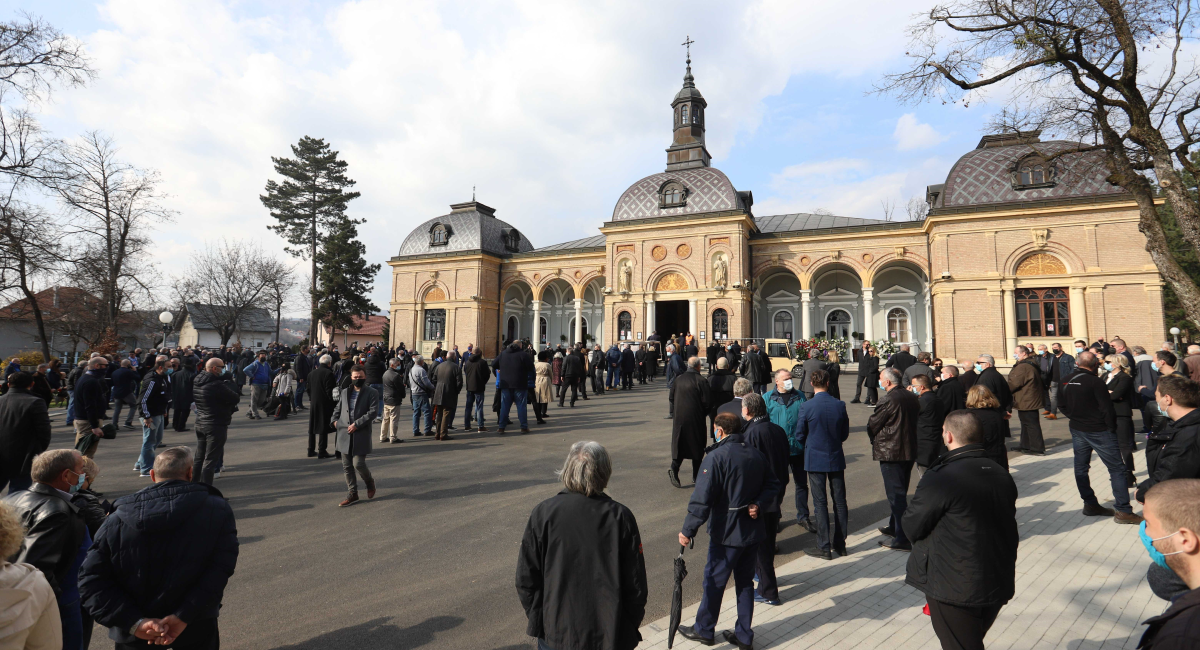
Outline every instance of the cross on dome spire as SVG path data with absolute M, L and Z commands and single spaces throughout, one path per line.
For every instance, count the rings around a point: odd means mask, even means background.
M 691 73 L 690 64 L 690 45 L 696 41 L 690 39 L 690 35 L 686 37 L 685 43 L 680 44 L 687 48 L 686 53 L 686 63 L 687 67 L 684 79 L 685 83 L 685 86 L 694 86 L 694 79 Z

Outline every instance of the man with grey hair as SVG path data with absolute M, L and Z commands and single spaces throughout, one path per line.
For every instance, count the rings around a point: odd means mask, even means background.
M 527 634 L 538 639 L 538 648 L 633 648 L 642 640 L 639 631 L 647 599 L 647 582 L 639 529 L 631 510 L 603 493 L 613 470 L 607 450 L 597 442 L 581 441 L 573 444 L 558 475 L 566 489 L 537 505 L 531 512 L 519 551 L 515 586 L 528 619 Z
M 79 591 L 86 608 L 98 623 L 107 626 L 119 649 L 171 645 L 176 648 L 216 648 L 219 637 L 217 620 L 225 587 L 236 566 L 239 545 L 233 512 L 219 491 L 207 484 L 192 482 L 194 467 L 191 451 L 186 447 L 171 447 L 158 454 L 151 470 L 153 485 L 115 501 L 116 511 L 108 517 L 79 571 Z
M 307 457 L 328 458 L 332 457 L 327 451 L 329 433 L 334 432 L 331 422 L 334 405 L 333 391 L 337 388 L 334 374 L 330 367 L 333 362 L 331 354 L 324 354 L 319 357 L 318 364 L 308 375 L 308 389 L 310 401 L 307 453 Z
M 1006 413 L 1011 413 L 1013 402 L 1013 396 L 1007 380 L 995 367 L 996 363 L 993 356 L 989 354 L 982 354 L 977 357 L 974 370 L 979 374 L 975 383 L 987 387 L 1000 403 L 1001 409 Z
M 740 416 L 742 411 L 742 403 L 745 395 L 754 392 L 753 384 L 750 380 L 740 376 L 733 384 L 733 399 L 719 406 L 716 414 L 727 413 Z
M 422 355 L 413 354 L 413 363 L 407 379 L 411 398 L 413 417 L 413 437 L 432 436 L 433 420 L 430 399 L 435 392 L 435 388 L 429 378 L 428 372 Z M 424 416 L 424 422 L 423 431 L 420 429 L 422 412 Z
M 405 393 L 405 379 L 400 369 L 402 360 L 399 356 L 391 358 L 388 362 L 388 369 L 383 373 L 381 386 L 382 390 L 383 415 L 379 441 L 394 444 L 404 442 L 397 435 L 397 427 L 399 420 L 397 413 Z
M 917 396 L 901 386 L 901 374 L 894 368 L 886 368 L 881 374 L 879 385 L 885 392 L 868 421 L 868 435 L 871 441 L 873 461 L 879 461 L 886 496 L 890 506 L 891 514 L 889 525 L 880 529 L 880 533 L 892 539 L 879 541 L 880 546 L 893 550 L 910 551 L 912 547 L 901 526 L 901 520 L 907 507 L 907 496 L 913 465 L 916 459 L 918 447 L 917 427 L 920 411 L 920 405 Z
M 103 434 L 101 427 L 107 418 L 107 392 L 104 380 L 106 375 L 108 363 L 107 359 L 101 356 L 96 356 L 88 361 L 87 370 L 76 382 L 75 386 L 73 410 L 75 433 L 75 444 L 79 445 L 84 436 L 91 432 L 95 437 L 93 441 L 82 453 L 86 456 L 93 457 Z

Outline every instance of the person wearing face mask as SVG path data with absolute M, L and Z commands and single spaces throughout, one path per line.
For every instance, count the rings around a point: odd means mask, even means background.
M 376 484 L 366 464 L 366 456 L 372 451 L 372 424 L 380 395 L 366 385 L 365 371 L 362 366 L 356 365 L 351 368 L 349 388 L 341 393 L 340 398 L 333 411 L 331 424 L 337 429 L 335 441 L 336 450 L 340 453 L 348 490 L 347 498 L 338 505 L 345 508 L 359 501 L 355 469 L 366 485 L 368 500 L 376 495 Z
M 1179 578 L 1183 588 L 1165 612 L 1143 622 L 1148 626 L 1138 645 L 1139 650 L 1174 650 L 1198 647 L 1200 636 L 1200 479 L 1175 479 L 1160 483 L 1147 493 L 1144 513 L 1146 520 L 1141 525 L 1139 536 L 1155 566 L 1171 572 Z
M 1144 502 L 1146 493 L 1157 483 L 1175 478 L 1200 478 L 1200 409 L 1200 385 L 1179 373 L 1160 377 L 1155 395 L 1156 405 L 1170 420 L 1158 437 L 1157 453 L 1151 463 L 1148 444 L 1148 477 L 1139 485 L 1135 496 L 1138 501 Z
M 1086 341 L 1080 340 L 1075 340 L 1074 343 L 1074 353 L 1076 362 L 1078 362 L 1079 355 L 1088 350 L 1088 345 Z
M 63 648 L 79 649 L 82 645 L 82 617 L 78 587 L 78 571 L 84 555 L 91 544 L 85 521 L 77 508 L 69 502 L 86 481 L 83 456 L 73 448 L 45 451 L 34 458 L 31 473 L 34 482 L 29 489 L 10 493 L 3 501 L 15 510 L 25 530 L 25 540 L 13 561 L 32 565 L 42 571 L 55 593 L 62 622 Z
M 1015 595 L 1015 569 L 1019 540 L 1015 511 L 1017 488 L 1011 476 L 986 455 L 982 444 L 983 434 L 973 412 L 958 410 L 947 415 L 943 424 L 943 442 L 948 451 L 923 475 L 901 522 L 913 542 L 913 550 L 907 562 L 905 582 L 925 594 L 934 631 L 945 648 L 984 648 L 983 640 L 1004 605 Z
M 795 505 L 797 513 L 797 523 L 806 530 L 815 533 L 816 528 L 809 518 L 809 499 L 807 474 L 804 468 L 804 445 L 796 436 L 798 418 L 806 398 L 797 390 L 796 381 L 788 370 L 780 369 L 773 374 L 774 386 L 763 396 L 767 414 L 771 422 L 783 429 L 788 438 L 790 450 L 788 461 L 796 484 Z M 818 370 L 828 373 L 821 368 L 812 371 Z
M 1052 364 L 1048 389 L 1048 407 L 1049 413 L 1045 415 L 1045 419 L 1056 420 L 1058 416 L 1060 397 L 1063 383 L 1073 374 L 1075 367 L 1075 358 L 1070 354 L 1065 353 L 1062 345 L 1056 342 L 1052 344 L 1051 349 Z
M 1135 395 L 1127 357 L 1117 352 L 1105 358 L 1104 365 L 1106 386 L 1114 406 L 1117 439 L 1122 458 L 1127 471 L 1126 480 L 1131 487 L 1136 487 L 1134 456 L 1136 449 L 1133 421 L 1133 403 Z
M 1007 379 L 1007 387 L 1011 392 L 1011 405 L 1016 408 L 1021 428 L 1020 443 L 1016 451 L 1038 455 L 1045 454 L 1045 445 L 1038 411 L 1044 407 L 1045 388 L 1042 382 L 1042 371 L 1038 361 L 1026 346 L 1017 346 L 1014 350 L 1015 365 L 1011 369 Z M 989 387 L 985 379 L 991 377 L 989 372 L 980 382 Z M 996 394 L 1003 407 L 1002 395 Z
M 927 376 L 922 374 L 912 377 L 908 390 L 917 396 L 920 409 L 917 422 L 917 432 L 918 442 L 916 462 L 922 472 L 934 464 L 943 451 L 942 440 L 942 428 L 945 415 L 944 404 L 937 398 L 932 389 L 933 381 Z

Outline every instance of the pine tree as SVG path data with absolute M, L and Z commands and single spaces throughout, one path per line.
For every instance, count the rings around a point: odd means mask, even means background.
M 322 249 L 318 254 L 318 279 L 314 302 L 319 319 L 328 324 L 332 331 L 338 329 L 349 330 L 355 316 L 364 318 L 379 310 L 368 297 L 373 288 L 373 279 L 381 268 L 381 264 L 367 264 L 365 257 L 365 247 L 357 238 L 357 229 L 354 221 L 346 220 L 326 238 Z
M 347 162 L 338 159 L 338 151 L 331 151 L 325 140 L 304 136 L 291 149 L 295 159 L 271 157 L 275 171 L 285 178 L 281 184 L 268 179 L 265 195 L 259 197 L 278 223 L 267 227 L 283 237 L 290 245 L 284 248 L 290 255 L 311 261 L 311 280 L 310 293 L 312 297 L 309 338 L 314 338 L 318 308 L 318 286 L 320 246 L 332 233 L 348 224 L 354 225 L 363 222 L 346 217 L 347 203 L 360 196 L 359 192 L 344 190 L 355 185 L 355 181 L 346 176 Z

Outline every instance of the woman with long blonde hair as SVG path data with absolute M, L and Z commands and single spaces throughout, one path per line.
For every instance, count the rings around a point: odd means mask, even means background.
M 1128 360 L 1123 354 L 1112 354 L 1104 358 L 1104 369 L 1107 373 L 1105 380 L 1113 405 L 1116 417 L 1116 433 L 1118 445 L 1125 467 L 1127 481 L 1131 489 L 1136 487 L 1134 456 L 1136 448 L 1132 415 L 1133 407 L 1134 384 Z

